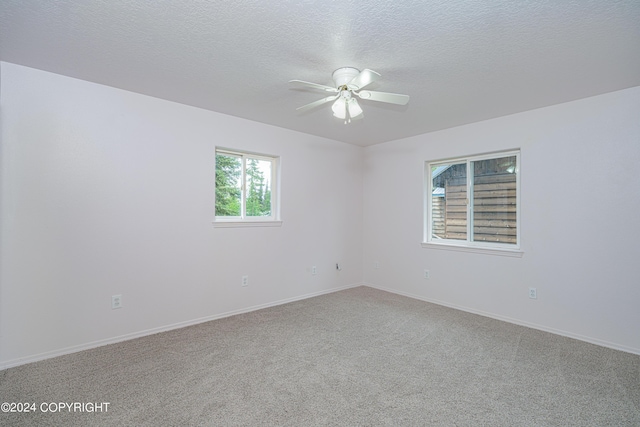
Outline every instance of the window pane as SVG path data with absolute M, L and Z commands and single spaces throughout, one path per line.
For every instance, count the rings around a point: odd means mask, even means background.
M 431 167 L 432 191 L 432 205 L 431 226 L 433 239 L 444 239 L 467 240 L 467 178 L 466 163 L 440 165 Z
M 473 162 L 473 241 L 478 241 L 517 244 L 516 200 L 516 177 L 517 165 L 516 156 L 510 156 Z
M 247 184 L 246 187 L 246 216 L 271 216 L 271 182 L 270 184 L 272 162 L 268 160 L 257 159 L 253 158 L 247 158 L 246 173 Z
M 215 208 L 216 212 L 216 216 L 240 216 L 241 214 L 242 163 L 240 157 L 231 155 L 216 154 L 216 181 L 215 185 L 216 195 L 216 204 Z

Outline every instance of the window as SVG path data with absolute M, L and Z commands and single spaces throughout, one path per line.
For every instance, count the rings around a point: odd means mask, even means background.
M 479 156 L 425 163 L 426 193 L 425 244 L 474 248 L 504 251 L 519 250 L 519 214 L 519 150 Z
M 235 151 L 220 148 L 216 150 L 215 203 L 215 224 L 225 226 L 262 225 L 279 225 L 278 204 L 278 158 L 276 157 L 259 154 Z

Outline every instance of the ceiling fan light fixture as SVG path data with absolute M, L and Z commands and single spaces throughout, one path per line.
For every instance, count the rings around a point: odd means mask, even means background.
M 344 120 L 346 117 L 347 108 L 345 100 L 341 97 L 339 97 L 333 104 L 332 106 L 333 116 Z
M 363 110 L 362 109 L 355 98 L 351 98 L 348 102 L 347 104 L 349 115 L 352 118 L 356 118 L 363 114 Z

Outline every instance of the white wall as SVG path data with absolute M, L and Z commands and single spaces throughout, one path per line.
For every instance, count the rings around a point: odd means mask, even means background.
M 384 144 L 365 149 L 7 63 L 0 63 L 0 220 L 0 368 L 210 318 L 350 286 L 364 281 L 373 286 L 618 348 L 640 354 L 640 288 L 635 266 L 638 258 L 640 187 L 640 87 Z M 522 149 L 522 258 L 425 249 L 420 246 L 423 230 L 423 161 L 515 148 Z M 282 160 L 282 228 L 213 229 L 214 145 L 280 155 Z M 123 294 L 124 309 L 110 310 L 110 296 Z M 538 300 L 527 299 L 529 286 L 538 288 Z M 250 276 L 250 286 L 240 287 L 240 276 Z M 424 268 L 431 270 L 431 280 L 421 278 Z M 318 276 L 310 276 L 310 265 L 318 266 Z M 335 261 L 343 262 L 343 271 L 334 271 Z
M 365 150 L 364 235 L 364 279 L 367 284 L 423 299 L 547 330 L 640 354 L 640 276 L 638 272 L 640 231 L 640 87 L 370 147 Z M 513 148 L 521 148 L 521 231 L 523 258 L 518 258 L 421 248 L 423 225 L 423 161 L 475 154 Z M 528 287 L 537 287 L 538 300 L 528 299 Z M 423 279 L 423 269 L 430 269 L 431 279 Z M 376 261 L 380 263 L 380 269 L 373 268 Z
M 1 186 L 0 368 L 152 331 L 358 284 L 362 278 L 362 148 L 11 64 L 1 63 L 0 113 L 1 123 Z M 281 156 L 282 227 L 214 229 L 214 147 L 218 145 Z M 112 310 L 110 298 L 122 293 L 124 309 Z M 240 287 L 241 275 L 249 275 L 249 287 Z M 310 275 L 310 265 L 317 265 L 318 275 Z M 336 260 L 343 264 L 342 272 L 335 271 Z

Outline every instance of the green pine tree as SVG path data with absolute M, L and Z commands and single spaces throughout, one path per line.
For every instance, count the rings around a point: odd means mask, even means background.
M 216 216 L 241 216 L 240 202 L 241 190 L 239 183 L 241 172 L 241 158 L 226 155 L 216 154 L 216 180 L 215 184 L 216 198 L 215 211 Z
M 248 159 L 246 168 L 247 184 L 246 215 L 249 216 L 263 216 L 264 193 L 265 181 L 262 171 L 258 168 L 258 160 L 254 159 Z

